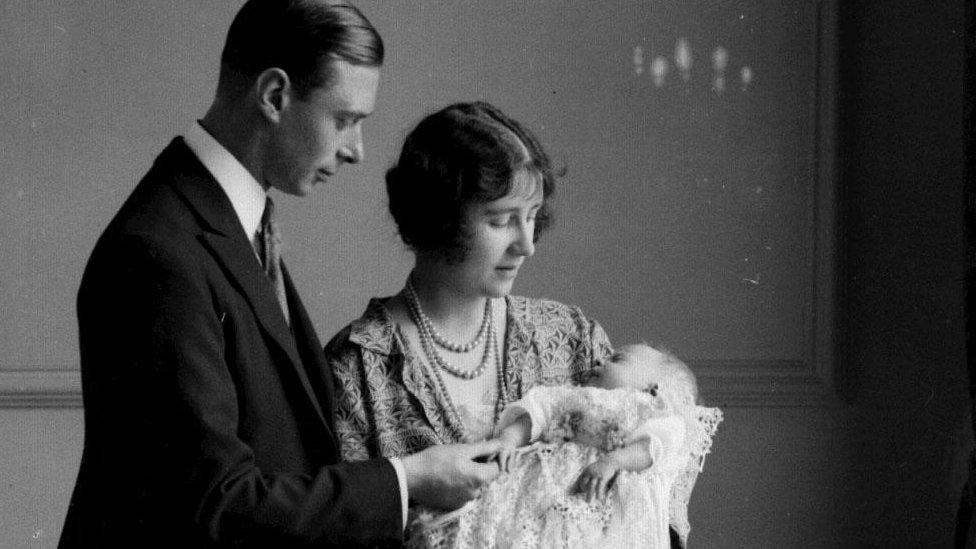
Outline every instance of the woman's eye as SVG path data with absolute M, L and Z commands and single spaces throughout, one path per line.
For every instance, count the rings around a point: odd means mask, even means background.
M 504 227 L 508 225 L 510 220 L 509 216 L 497 216 L 489 218 L 489 223 L 492 227 L 500 228 Z

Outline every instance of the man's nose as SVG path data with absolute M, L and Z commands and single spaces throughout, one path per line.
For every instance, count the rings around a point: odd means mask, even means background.
M 362 139 L 361 127 L 357 124 L 355 128 L 350 131 L 350 135 L 347 142 L 339 149 L 339 157 L 345 162 L 353 164 L 358 163 L 364 158 L 364 149 Z

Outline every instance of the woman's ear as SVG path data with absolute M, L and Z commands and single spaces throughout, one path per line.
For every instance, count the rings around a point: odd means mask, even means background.
M 254 89 L 259 111 L 269 120 L 273 122 L 280 121 L 282 112 L 289 106 L 292 85 L 288 76 L 281 68 L 268 68 L 259 75 L 255 81 Z

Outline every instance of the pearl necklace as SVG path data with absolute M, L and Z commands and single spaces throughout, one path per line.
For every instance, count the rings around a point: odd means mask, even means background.
M 474 370 L 463 370 L 448 363 L 440 354 L 436 347 L 429 325 L 429 320 L 425 322 L 426 316 L 423 311 L 416 293 L 408 279 L 406 298 L 406 302 L 412 319 L 417 326 L 422 346 L 429 359 L 438 367 L 459 378 L 469 380 L 479 377 L 485 370 L 492 355 L 492 350 L 495 337 L 492 316 L 490 312 L 490 298 L 486 306 L 487 316 L 487 324 L 485 349 L 480 363 Z
M 504 371 L 497 349 L 494 344 L 496 337 L 490 337 L 491 346 L 496 366 L 497 392 L 493 416 L 493 425 L 497 425 L 502 412 L 507 405 L 508 400 L 506 390 Z M 459 440 L 466 441 L 467 437 L 465 426 L 460 420 L 460 412 L 451 397 L 443 378 L 440 373 L 439 368 L 432 367 L 428 369 L 433 372 L 434 380 L 437 388 L 445 400 L 446 408 L 452 411 L 455 417 L 458 418 L 461 430 Z M 429 348 L 422 342 L 425 354 L 430 358 Z
M 442 348 L 458 353 L 466 353 L 481 345 L 488 333 L 491 320 L 491 300 L 487 299 L 482 322 L 478 332 L 474 339 L 468 343 L 463 344 L 452 341 L 441 335 L 436 329 L 432 321 L 422 309 L 416 290 L 412 282 L 412 278 L 408 277 L 406 288 L 406 294 L 408 298 L 408 302 L 413 304 L 419 316 L 418 326 L 422 324 L 435 343 Z
M 441 369 L 463 379 L 468 380 L 478 377 L 483 373 L 489 362 L 489 358 L 493 358 L 496 368 L 497 394 L 494 413 L 494 423 L 497 423 L 502 411 L 508 403 L 504 368 L 496 344 L 497 340 L 491 308 L 491 299 L 487 299 L 485 316 L 487 320 L 483 323 L 485 334 L 485 352 L 479 365 L 475 370 L 462 370 L 450 365 L 439 355 L 430 328 L 432 326 L 421 308 L 418 297 L 410 279 L 408 278 L 405 299 L 411 318 L 417 326 L 423 353 L 428 357 L 437 387 L 443 396 L 448 408 L 452 410 L 456 417 L 460 417 L 458 410 L 451 398 L 443 378 L 440 373 Z

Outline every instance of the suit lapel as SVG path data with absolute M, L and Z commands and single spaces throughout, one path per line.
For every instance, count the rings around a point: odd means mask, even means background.
M 288 359 L 288 365 L 295 373 L 317 415 L 324 426 L 328 424 L 306 372 L 297 346 L 296 337 L 287 324 L 273 288 L 263 270 L 229 200 L 217 182 L 180 138 L 176 138 L 164 154 L 173 154 L 172 163 L 183 172 L 172 179 L 172 185 L 195 212 L 203 230 L 200 239 L 224 268 L 227 275 L 237 286 L 248 301 L 259 324 Z M 289 301 L 301 305 L 289 278 L 286 286 L 291 295 Z M 303 323 L 308 321 L 302 309 Z M 307 329 L 303 328 L 303 336 L 307 335 Z
M 292 329 L 299 353 L 308 371 L 308 378 L 314 391 L 319 395 L 318 401 L 326 408 L 324 418 L 330 430 L 334 434 L 334 393 L 333 374 L 326 361 L 322 346 L 312 323 L 299 297 L 289 273 L 283 261 L 282 270 L 291 315 Z
M 257 319 L 281 350 L 287 355 L 289 362 L 322 422 L 327 423 L 303 365 L 297 345 L 297 334 L 293 334 L 285 321 L 284 315 L 273 288 L 257 261 L 248 243 L 244 242 L 244 248 L 234 239 L 211 233 L 204 233 L 202 237 L 213 253 L 235 280 L 248 300 Z M 290 290 L 289 305 L 295 299 L 294 289 L 289 285 Z

